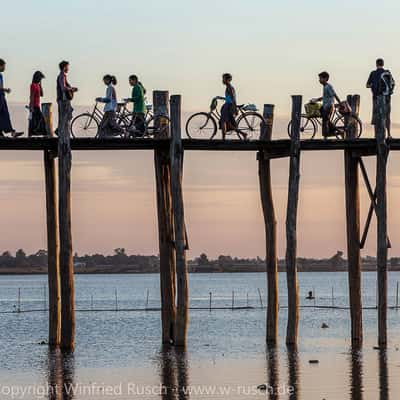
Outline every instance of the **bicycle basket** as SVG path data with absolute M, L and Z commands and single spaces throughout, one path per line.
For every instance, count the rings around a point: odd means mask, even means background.
M 258 111 L 257 106 L 254 104 L 249 104 L 245 105 L 242 109 L 242 110 L 247 111 L 255 112 Z
M 320 117 L 321 115 L 320 111 L 321 105 L 320 103 L 316 102 L 310 102 L 306 104 L 305 105 L 305 109 L 307 117 L 311 118 Z

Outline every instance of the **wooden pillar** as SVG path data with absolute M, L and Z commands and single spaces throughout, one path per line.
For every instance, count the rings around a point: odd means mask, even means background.
M 46 195 L 47 236 L 48 260 L 48 280 L 49 302 L 49 337 L 48 341 L 50 346 L 56 346 L 60 344 L 61 328 L 61 308 L 59 254 L 59 231 L 57 207 L 57 183 L 55 159 L 58 155 L 50 150 L 44 149 L 44 165 L 45 173 Z M 48 136 L 53 137 L 54 135 L 52 121 L 52 103 L 46 103 L 42 105 L 42 110 L 46 123 L 46 129 Z
M 378 96 L 377 101 L 375 124 L 375 135 L 377 143 L 376 183 L 377 203 L 376 211 L 377 217 L 377 269 L 378 291 L 378 342 L 380 346 L 386 346 L 387 342 L 387 249 L 387 205 L 386 182 L 386 168 L 388 153 L 388 149 L 385 137 L 386 113 L 386 105 L 384 96 Z
M 171 170 L 169 148 L 157 148 L 154 153 L 157 200 L 160 265 L 161 316 L 162 322 L 162 342 L 166 344 L 172 344 L 175 340 L 176 304 L 175 306 L 176 276 L 175 257 L 173 243 L 174 238 L 171 187 Z M 155 91 L 153 94 L 154 111 L 156 115 L 169 115 L 168 110 L 169 93 L 165 91 Z
M 52 137 L 54 136 L 53 121 L 53 110 L 52 103 L 42 103 L 42 112 L 45 120 L 46 128 L 46 132 L 48 136 Z
M 277 253 L 277 244 L 276 219 L 272 192 L 271 175 L 271 162 L 268 156 L 268 152 L 260 151 L 257 156 L 261 200 L 264 219 L 265 231 L 267 287 L 268 298 L 266 324 L 266 341 L 270 344 L 276 344 L 278 336 L 278 276 Z M 267 141 L 271 141 L 272 137 L 272 133 L 274 112 L 274 105 L 265 103 L 263 115 L 265 122 L 262 127 L 260 140 Z
M 184 214 L 184 205 L 182 184 L 183 176 L 183 150 L 181 136 L 181 95 L 173 95 L 170 100 L 171 114 L 171 143 L 170 147 L 171 169 L 171 188 L 174 224 L 176 264 L 177 286 L 177 310 L 175 340 L 177 346 L 186 346 L 187 329 L 189 316 L 189 299 L 188 276 L 186 256 L 186 234 Z
M 300 125 L 302 102 L 302 96 L 292 96 L 292 117 L 291 148 L 289 174 L 288 196 L 286 226 L 286 238 L 287 242 L 286 255 L 287 284 L 288 292 L 288 317 L 286 343 L 288 345 L 294 345 L 297 343 L 299 316 L 299 299 L 297 269 L 297 215 L 300 175 Z
M 59 138 L 58 151 L 59 161 L 58 165 L 59 173 L 59 229 L 60 251 L 61 302 L 61 347 L 66 350 L 70 351 L 74 349 L 75 323 L 74 290 L 74 279 L 71 226 L 71 167 L 72 159 L 70 141 L 70 122 L 72 118 L 72 108 L 69 101 L 63 101 L 60 108 L 59 125 Z
M 353 154 L 352 150 L 348 149 L 344 151 L 345 167 L 345 188 L 346 210 L 347 242 L 348 264 L 349 294 L 350 304 L 351 330 L 352 346 L 359 346 L 362 342 L 363 337 L 362 326 L 362 305 L 361 276 L 362 272 L 360 250 L 360 202 L 359 179 L 359 158 Z M 358 138 L 357 125 L 354 118 L 348 117 L 346 123 L 347 127 L 346 132 L 346 139 L 354 139 Z M 354 114 L 358 117 L 359 111 L 360 97 L 357 95 L 353 96 L 348 96 L 347 99 L 351 107 Z

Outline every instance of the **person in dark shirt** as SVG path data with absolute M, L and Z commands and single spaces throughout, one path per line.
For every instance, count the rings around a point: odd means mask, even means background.
M 6 97 L 6 93 L 7 94 L 11 93 L 11 89 L 4 87 L 4 79 L 2 74 L 6 68 L 6 62 L 2 59 L 0 59 L 0 137 L 4 137 L 6 133 L 11 133 L 12 137 L 16 137 L 21 136 L 24 132 L 17 132 L 13 129 L 8 108 Z
M 376 70 L 372 71 L 369 76 L 366 87 L 371 89 L 373 100 L 372 119 L 371 124 L 375 126 L 376 116 L 376 105 L 378 96 L 383 95 L 386 103 L 386 109 L 385 107 L 386 114 L 385 123 L 389 138 L 391 135 L 391 128 L 390 130 L 391 122 L 391 94 L 383 94 L 382 75 L 386 70 L 384 67 L 384 60 L 380 58 L 376 60 Z
M 63 103 L 67 102 L 70 110 L 70 114 L 71 114 L 69 118 L 72 118 L 72 112 L 73 110 L 70 104 L 74 93 L 78 91 L 78 89 L 70 85 L 67 79 L 67 75 L 69 71 L 69 67 L 70 65 L 68 61 L 61 61 L 59 65 L 60 72 L 57 78 L 57 100 L 59 115 L 60 115 Z M 58 136 L 58 127 L 55 132 Z

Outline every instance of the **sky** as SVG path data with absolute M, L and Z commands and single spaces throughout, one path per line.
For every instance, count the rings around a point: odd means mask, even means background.
M 159 89 L 182 95 L 184 114 L 206 110 L 212 97 L 222 94 L 221 73 L 231 72 L 239 101 L 258 104 L 271 103 L 276 105 L 276 119 L 273 138 L 285 137 L 292 94 L 302 94 L 305 101 L 321 94 L 317 74 L 322 70 L 330 71 L 331 81 L 340 97 L 353 93 L 361 94 L 361 117 L 367 124 L 365 137 L 373 135 L 367 125 L 370 118 L 371 100 L 365 83 L 377 57 L 384 57 L 395 78 L 400 70 L 400 59 L 397 54 L 400 31 L 398 20 L 400 5 L 398 1 L 340 0 L 327 4 L 312 0 L 271 2 L 263 0 L 202 0 L 149 0 L 145 2 L 122 0 L 113 3 L 100 0 L 71 0 L 67 2 L 43 0 L 8 2 L 2 9 L 0 58 L 7 60 L 6 83 L 13 91 L 8 97 L 15 127 L 26 129 L 26 117 L 23 106 L 27 102 L 32 74 L 38 69 L 45 73 L 43 101 L 55 101 L 55 82 L 59 61 L 66 59 L 71 62 L 70 82 L 80 89 L 74 100 L 76 110 L 89 109 L 95 97 L 103 95 L 102 75 L 110 73 L 118 77 L 117 93 L 121 99 L 130 93 L 127 76 L 137 74 L 149 92 Z M 125 247 L 130 253 L 157 254 L 157 236 L 153 155 L 149 152 L 76 152 L 73 165 L 73 227 L 74 249 L 80 253 L 109 252 L 118 247 Z M 198 153 L 186 154 L 184 183 L 186 214 L 192 257 L 204 251 L 211 256 L 226 254 L 246 257 L 265 256 L 264 230 L 258 188 L 257 166 L 254 153 Z M 343 154 L 339 152 L 303 155 L 299 216 L 299 256 L 324 257 L 345 249 L 345 228 Z M 0 160 L 0 250 L 23 248 L 28 252 L 45 247 L 45 220 L 42 154 L 25 152 L 1 152 Z M 279 256 L 285 253 L 285 234 L 284 227 L 287 196 L 288 160 L 273 161 L 273 179 L 279 229 Z M 394 239 L 400 235 L 400 218 L 395 211 L 400 196 L 399 157 L 392 153 L 389 169 L 389 229 L 393 244 L 391 255 L 400 255 L 400 244 Z M 396 94 L 393 99 L 393 122 L 400 122 L 400 103 Z M 375 254 L 374 226 L 363 254 Z M 363 220 L 369 205 L 364 188 L 362 194 Z M 374 169 L 373 159 L 368 161 L 372 181 Z

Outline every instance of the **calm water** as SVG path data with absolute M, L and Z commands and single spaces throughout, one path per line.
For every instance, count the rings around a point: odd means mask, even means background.
M 47 338 L 47 313 L 43 310 L 47 305 L 46 276 L 0 276 L 0 399 L 23 398 L 64 398 L 87 399 L 113 398 L 176 399 L 219 398 L 324 399 L 381 399 L 396 398 L 400 393 L 400 382 L 397 378 L 400 371 L 400 311 L 389 310 L 389 345 L 387 353 L 374 350 L 376 329 L 376 273 L 363 273 L 363 289 L 364 305 L 373 308 L 364 311 L 365 346 L 362 352 L 350 353 L 349 339 L 350 326 L 348 309 L 301 308 L 300 338 L 298 352 L 287 352 L 284 342 L 286 322 L 286 284 L 284 274 L 280 274 L 280 345 L 275 351 L 265 348 L 265 310 L 258 308 L 247 310 L 231 310 L 233 292 L 235 307 L 246 306 L 260 307 L 261 300 L 265 304 L 265 274 L 190 274 L 191 307 L 208 308 L 211 291 L 213 307 L 226 307 L 226 310 L 191 310 L 187 353 L 160 347 L 160 314 L 153 311 L 115 311 L 160 306 L 158 275 L 76 275 L 76 300 L 77 314 L 76 350 L 74 356 L 48 352 L 47 346 L 38 344 Z M 347 306 L 347 273 L 299 273 L 303 306 L 315 305 L 305 299 L 307 292 L 314 289 L 317 296 L 316 305 Z M 389 273 L 389 305 L 396 305 L 396 285 L 400 278 L 400 273 Z M 64 386 L 76 392 L 62 397 L 55 389 Z M 254 387 L 265 382 L 270 393 L 257 391 Z M 328 323 L 329 329 L 320 329 L 323 322 Z M 320 360 L 318 364 L 309 364 L 310 359 Z M 14 313 L 18 306 L 24 313 Z M 11 384 L 15 395 L 10 394 Z

